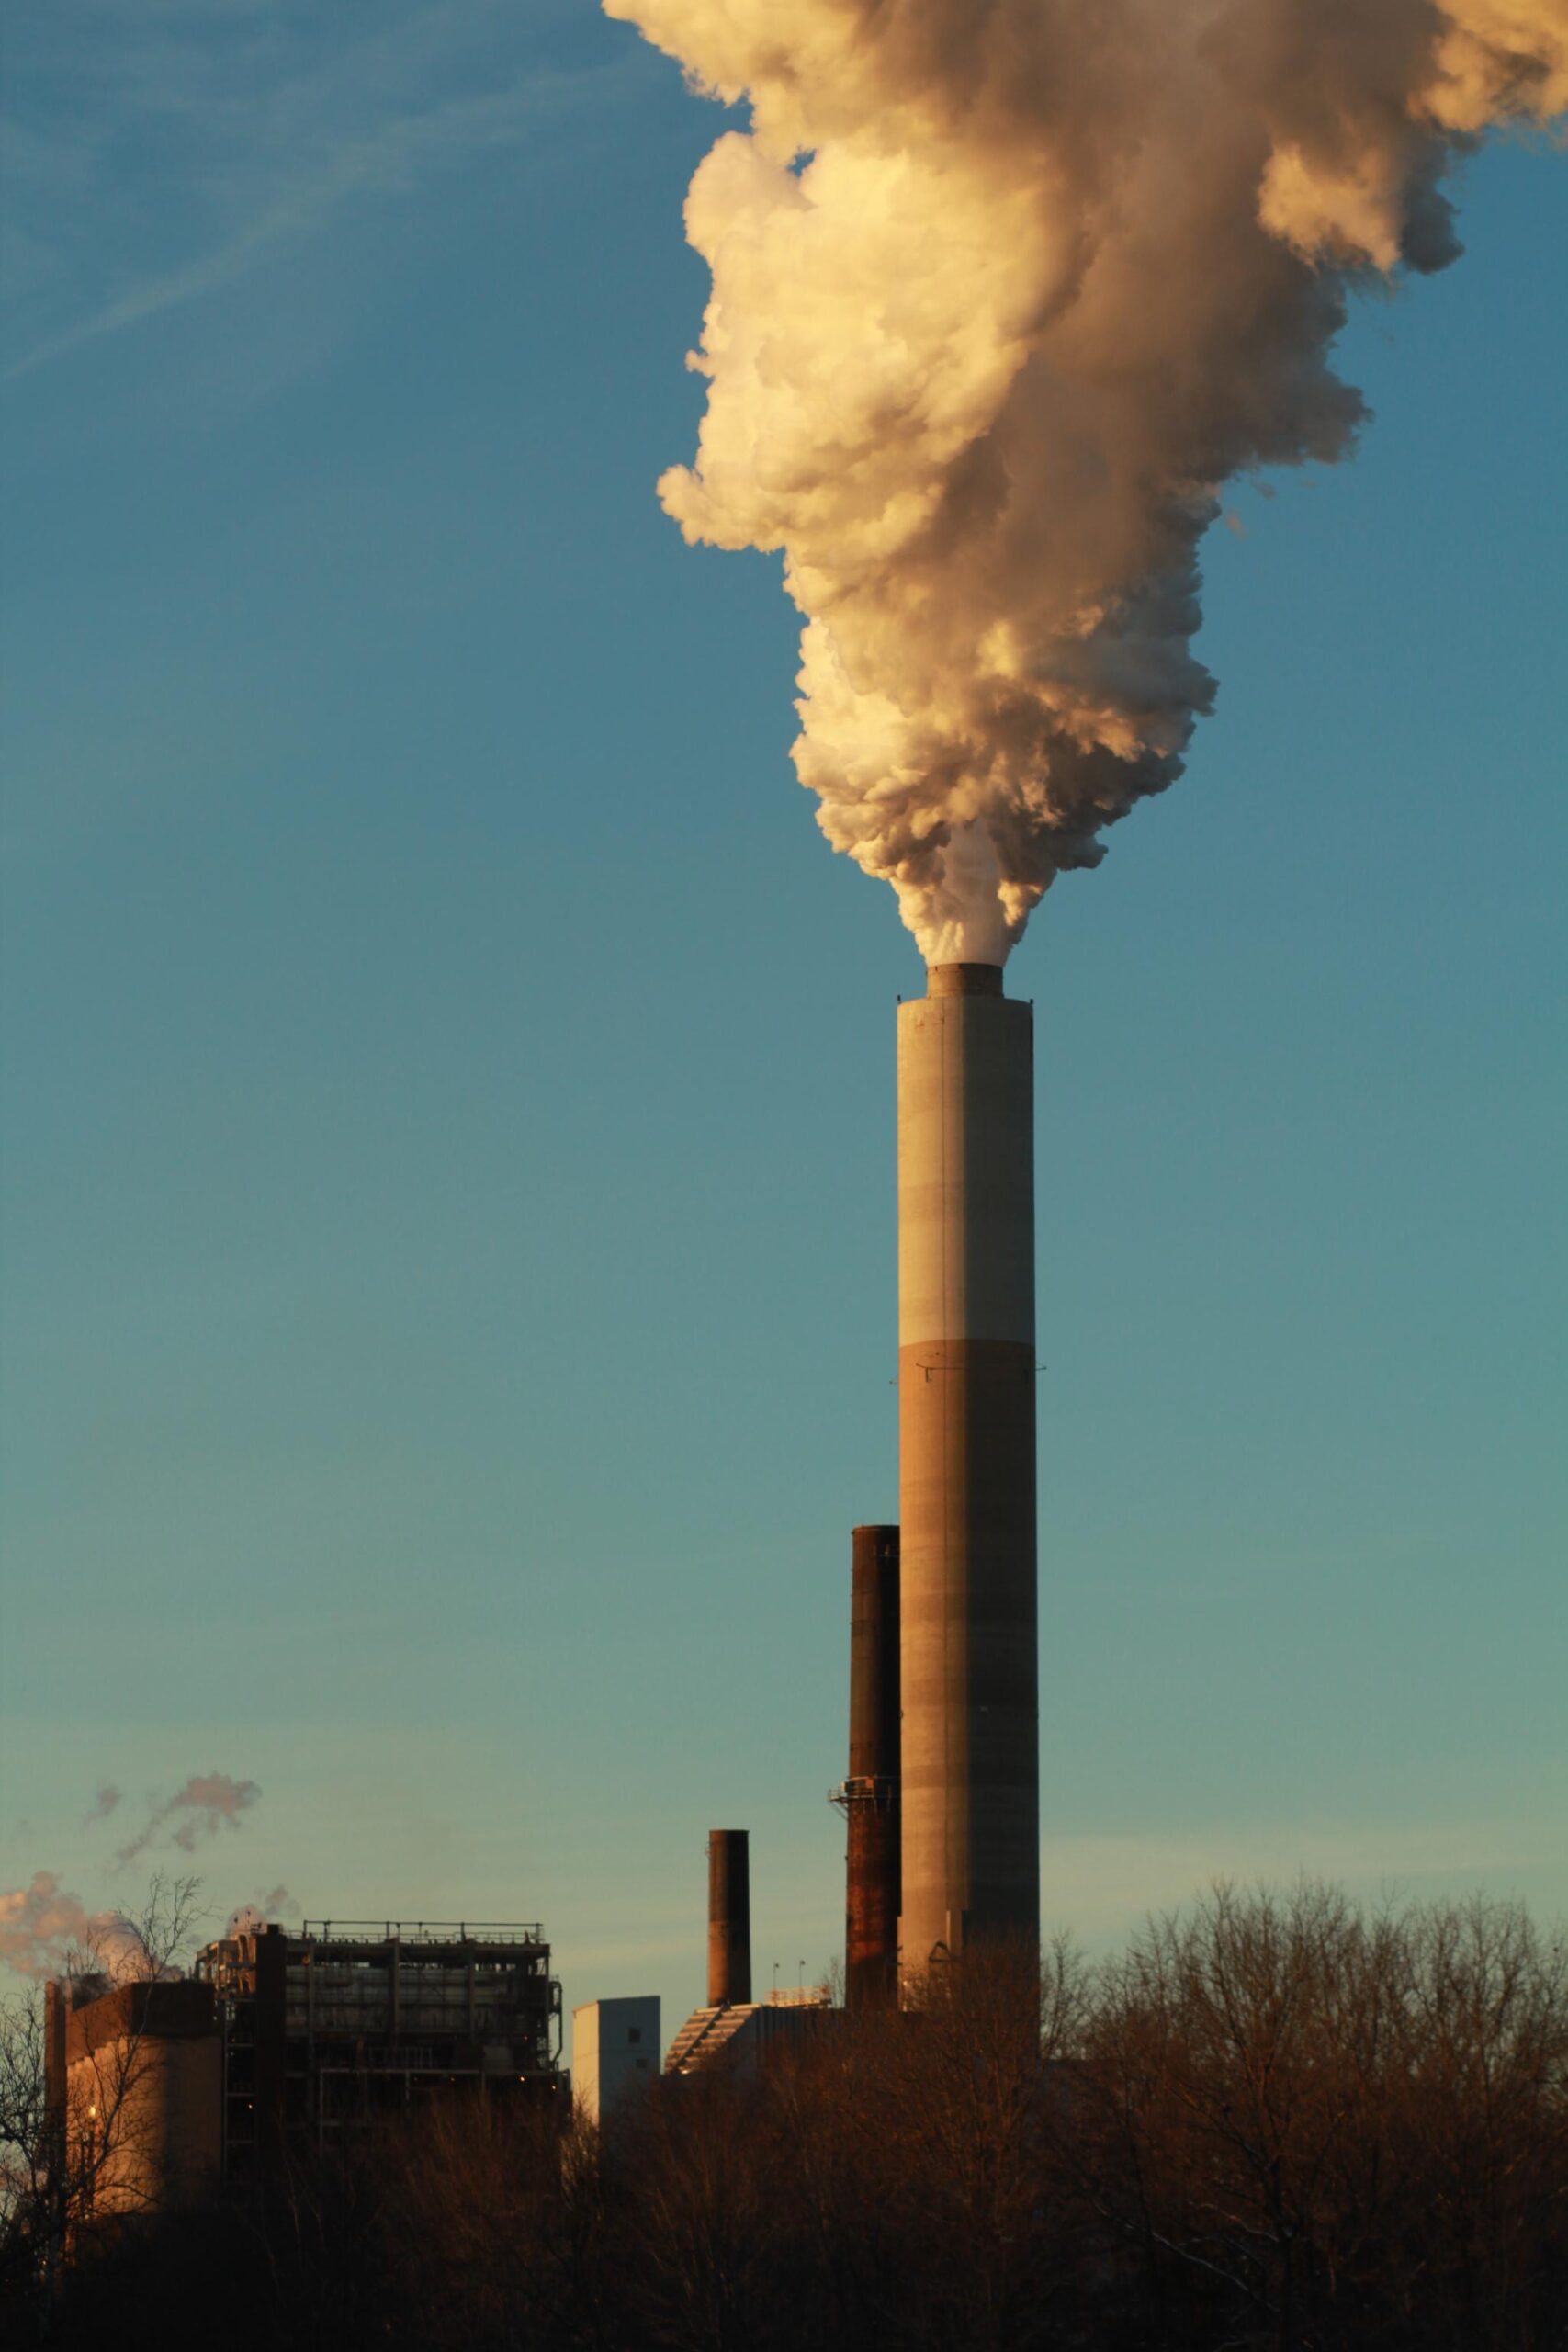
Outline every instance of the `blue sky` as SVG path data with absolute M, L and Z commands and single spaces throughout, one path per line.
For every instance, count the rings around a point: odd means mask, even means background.
M 8 237 L 5 1776 L 0 1885 L 52 1869 L 93 1905 L 134 1894 L 109 1859 L 133 1822 L 196 1770 L 254 1778 L 262 1799 L 200 1854 L 216 1911 L 285 1881 L 308 1914 L 543 1918 L 557 1941 L 568 1999 L 658 1988 L 673 2013 L 700 1996 L 705 1829 L 750 1826 L 760 1974 L 819 1967 L 840 1938 L 841 1838 L 823 1793 L 843 1770 L 849 1525 L 894 1513 L 893 1000 L 920 981 L 890 896 L 826 849 L 787 763 L 795 623 L 771 560 L 687 550 L 653 498 L 657 472 L 692 452 L 703 387 L 682 368 L 705 288 L 679 208 L 719 119 L 626 30 L 569 6 L 305 6 L 62 0 L 13 31 Z M 1514 1892 L 1564 1910 L 1562 727 L 1568 172 L 1543 148 L 1494 147 L 1468 169 L 1459 266 L 1357 315 L 1344 354 L 1377 415 L 1353 467 L 1242 490 L 1209 548 L 1204 656 L 1222 685 L 1183 783 L 1116 830 L 1105 867 L 1054 890 L 1009 969 L 1038 1008 L 1044 1873 L 1047 1916 L 1100 1944 L 1218 1872 Z M 81 1826 L 102 1780 L 127 1791 L 114 1821 Z

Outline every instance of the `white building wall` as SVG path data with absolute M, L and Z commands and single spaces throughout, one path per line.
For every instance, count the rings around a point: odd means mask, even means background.
M 572 2082 L 574 2105 L 595 2126 L 637 2085 L 652 2080 L 659 2074 L 661 2055 L 660 2000 L 657 1995 L 604 1999 L 573 2008 Z

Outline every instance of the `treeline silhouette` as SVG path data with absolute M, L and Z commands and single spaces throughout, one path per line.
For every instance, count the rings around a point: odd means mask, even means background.
M 74 2268 L 45 2329 L 54 2341 L 96 2343 L 144 2309 L 162 2346 L 368 2346 L 543 2352 L 1022 2352 L 1035 2346 L 1094 2352 L 1556 2352 L 1568 2344 L 1568 1951 L 1517 1907 L 1485 1901 L 1363 1912 L 1333 1889 L 1307 1885 L 1287 1896 L 1219 1891 L 1093 1967 L 1064 1944 L 1044 1960 L 998 1946 L 932 1975 L 918 2016 L 836 2018 L 763 2070 L 655 2083 L 600 2135 L 520 2109 L 444 2107 L 352 2148 L 344 2161 L 293 2177 L 265 2212 L 234 2208 L 164 2222 Z

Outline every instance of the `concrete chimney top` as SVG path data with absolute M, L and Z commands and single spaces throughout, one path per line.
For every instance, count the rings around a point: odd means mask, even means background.
M 1002 996 L 1002 967 L 987 963 L 958 962 L 928 967 L 928 996 L 933 998 L 952 996 Z

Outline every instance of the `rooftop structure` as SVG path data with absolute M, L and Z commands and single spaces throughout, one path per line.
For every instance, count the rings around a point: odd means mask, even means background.
M 693 2012 L 672 2040 L 664 2070 L 667 2075 L 681 2075 L 701 2072 L 719 2063 L 751 2069 L 782 2048 L 796 2045 L 801 2038 L 837 2015 L 824 1988 L 815 1987 L 773 1995 L 766 2002 L 703 2007 Z

